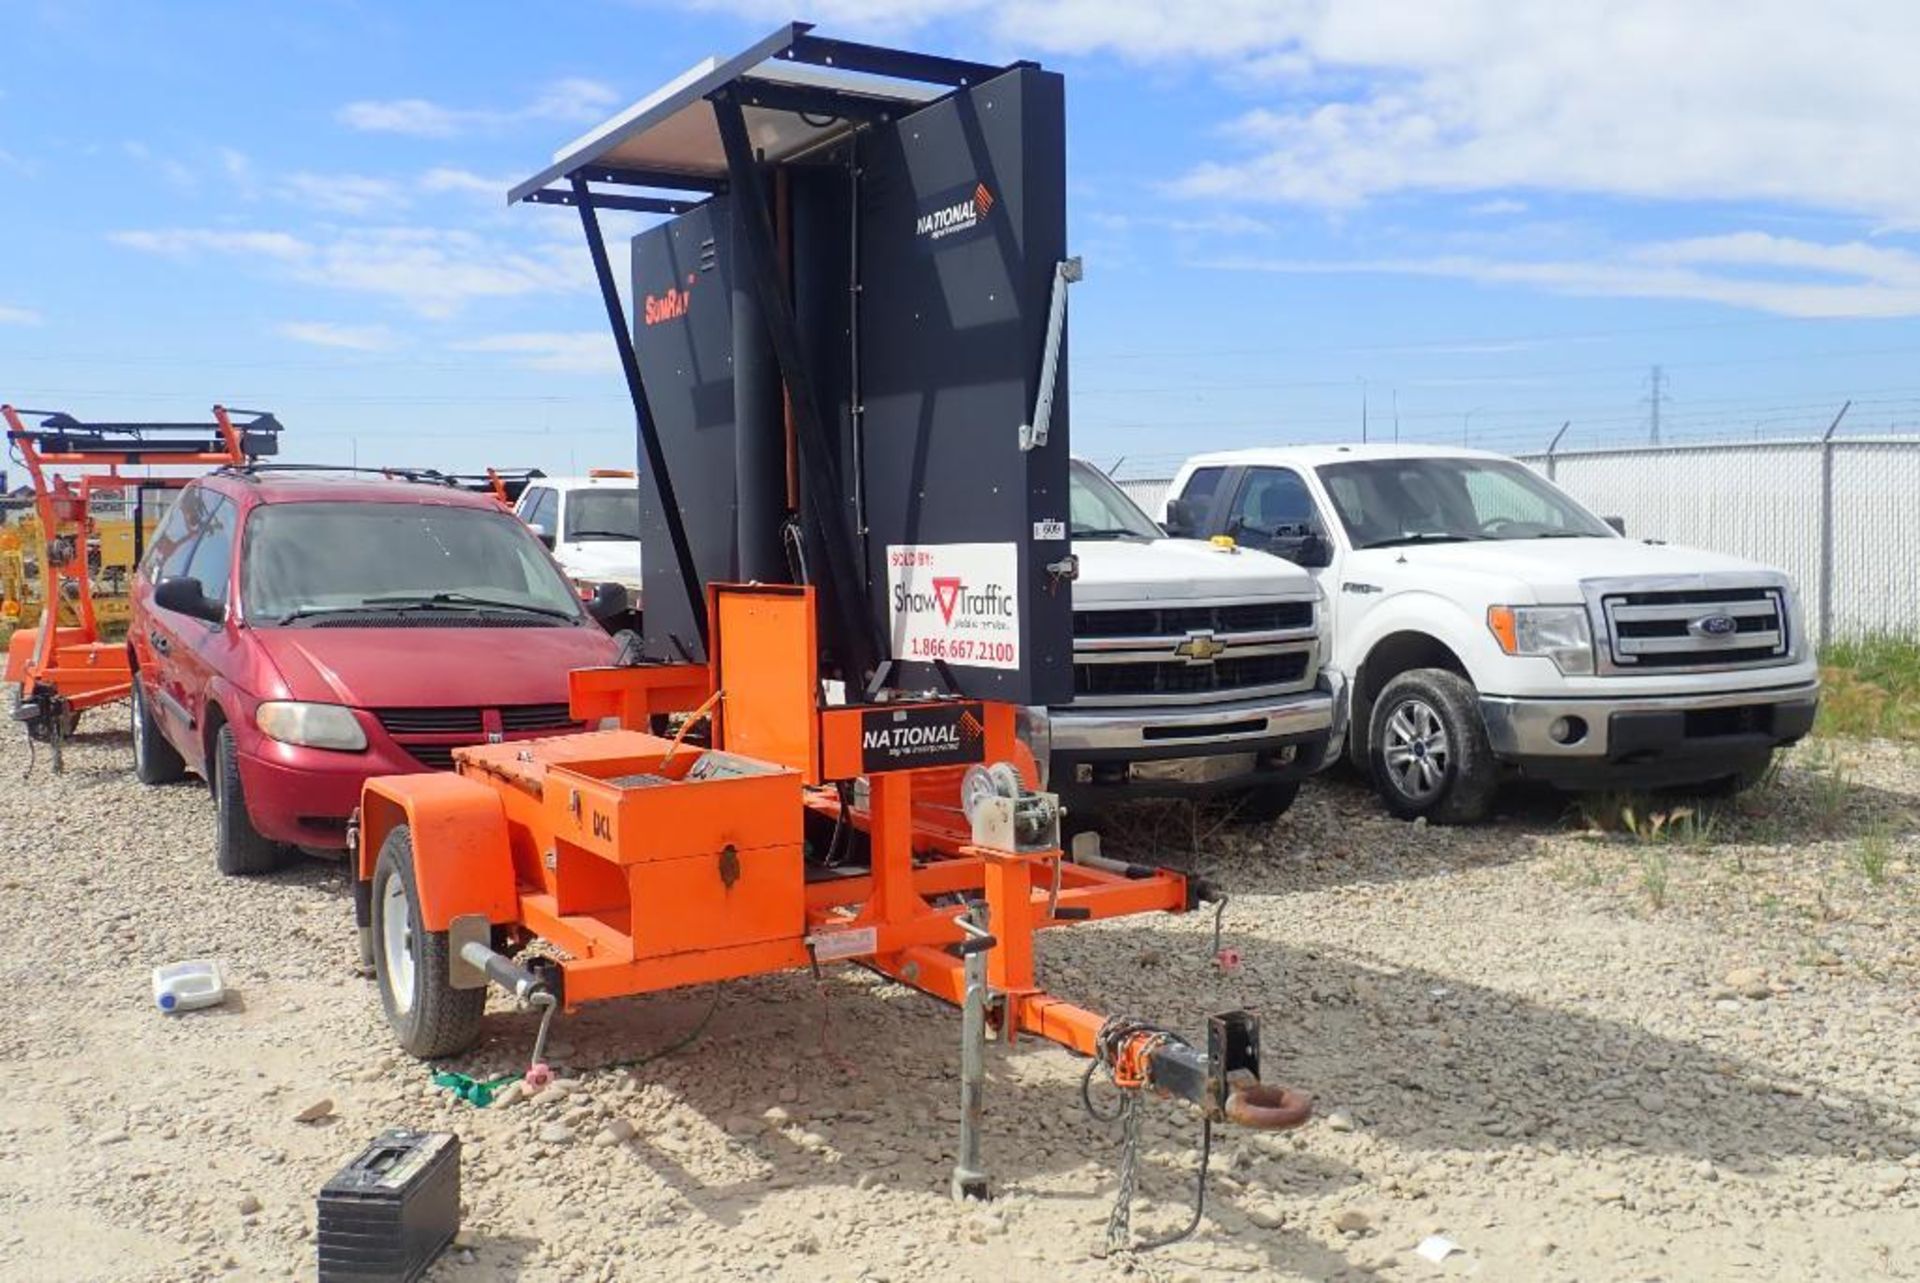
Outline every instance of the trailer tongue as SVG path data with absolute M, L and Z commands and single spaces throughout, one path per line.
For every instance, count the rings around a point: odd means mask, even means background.
M 984 1031 L 1043 1037 L 1094 1059 L 1133 1103 L 1145 1089 L 1191 1102 L 1206 1120 L 1280 1129 L 1306 1121 L 1307 1099 L 1261 1081 L 1258 1020 L 1246 1011 L 1212 1016 L 1202 1046 L 1145 1021 L 1100 1015 L 1042 989 L 1034 957 L 1037 931 L 1131 913 L 1188 911 L 1217 893 L 1177 871 L 1063 853 L 1057 804 L 1022 733 L 1023 708 L 1072 697 L 1065 287 L 1079 272 L 1066 255 L 1062 79 L 1028 62 L 999 67 L 819 38 L 796 23 L 732 59 L 705 63 L 566 150 L 509 198 L 578 210 L 638 420 L 646 591 L 643 663 L 573 674 L 573 716 L 626 728 L 456 752 L 456 773 L 370 780 L 357 824 L 360 919 L 390 1021 L 406 1050 L 427 1058 L 472 1045 L 490 981 L 551 1012 L 605 998 L 851 961 L 962 1007 L 963 1123 L 955 1194 L 985 1195 L 977 1148 Z M 631 328 L 614 279 L 599 219 L 605 209 L 671 216 L 634 238 Z M 537 937 L 558 959 L 515 958 Z

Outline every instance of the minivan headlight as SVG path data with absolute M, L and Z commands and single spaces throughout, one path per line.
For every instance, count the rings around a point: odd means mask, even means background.
M 347 751 L 361 751 L 367 747 L 366 734 L 350 709 L 339 705 L 290 701 L 267 701 L 258 705 L 255 722 L 262 733 L 279 742 L 300 746 Z
M 1505 654 L 1514 656 L 1550 658 L 1563 675 L 1588 675 L 1595 671 L 1590 622 L 1583 606 L 1495 606 L 1488 609 L 1487 624 Z

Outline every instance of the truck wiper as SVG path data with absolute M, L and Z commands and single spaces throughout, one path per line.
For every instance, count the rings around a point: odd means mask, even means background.
M 369 598 L 363 604 L 373 607 L 392 607 L 402 609 L 420 608 L 424 609 L 447 608 L 474 610 L 502 610 L 533 614 L 572 622 L 576 618 L 573 614 L 557 609 L 456 591 L 442 591 L 429 594 L 398 594 Z
M 1152 537 L 1135 530 L 1117 527 L 1105 528 L 1075 527 L 1071 531 L 1072 539 L 1092 539 L 1125 538 L 1148 539 Z
M 1411 532 L 1399 536 L 1375 541 L 1362 545 L 1362 550 L 1420 543 L 1427 543 L 1477 541 L 1489 541 L 1487 536 L 1457 533 L 1435 532 Z
M 586 539 L 603 539 L 636 542 L 640 542 L 640 536 L 630 532 L 612 530 L 589 529 L 574 531 L 567 537 L 571 540 Z

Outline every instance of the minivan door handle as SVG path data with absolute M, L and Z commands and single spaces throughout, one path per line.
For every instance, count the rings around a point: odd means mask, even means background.
M 155 652 L 163 656 L 170 654 L 171 642 L 164 634 L 157 630 L 149 630 L 149 640 Z

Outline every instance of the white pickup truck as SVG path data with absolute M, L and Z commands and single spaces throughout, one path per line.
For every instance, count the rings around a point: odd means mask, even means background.
M 1070 537 L 1080 570 L 1073 586 L 1075 695 L 1070 706 L 1026 710 L 1035 755 L 1049 762 L 1048 783 L 1082 819 L 1116 796 L 1239 796 L 1236 818 L 1258 822 L 1276 817 L 1291 805 L 1302 779 L 1325 764 L 1330 747 L 1339 743 L 1337 677 L 1323 670 L 1321 592 L 1309 574 L 1278 558 L 1220 541 L 1171 538 L 1096 467 L 1077 459 L 1070 464 Z
M 1566 788 L 1691 788 L 1702 792 L 1737 791 L 1763 776 L 1773 751 L 1809 732 L 1818 700 L 1817 669 L 1793 583 L 1778 570 L 1721 554 L 1627 538 L 1529 468 L 1501 455 L 1442 447 L 1350 445 L 1246 450 L 1197 456 L 1183 465 L 1170 486 L 1165 517 L 1169 531 L 1201 537 L 1218 533 L 1295 561 L 1318 577 L 1330 603 L 1331 665 L 1345 677 L 1349 757 L 1371 777 L 1388 807 L 1399 816 L 1468 823 L 1484 816 L 1502 779 L 1518 775 Z
M 551 550 L 563 571 L 580 585 L 618 584 L 627 591 L 630 609 L 605 621 L 609 631 L 637 628 L 642 601 L 642 559 L 638 481 L 632 471 L 599 468 L 585 476 L 563 477 L 540 476 L 528 481 L 513 510 Z

